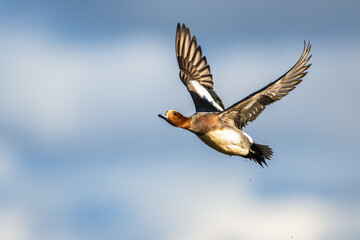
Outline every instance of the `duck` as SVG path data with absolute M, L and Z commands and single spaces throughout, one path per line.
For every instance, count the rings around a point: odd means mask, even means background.
M 246 133 L 243 130 L 249 123 L 254 121 L 264 110 L 267 106 L 283 98 L 299 84 L 307 73 L 307 69 L 312 65 L 308 63 L 312 55 L 309 55 L 311 48 L 310 42 L 304 42 L 304 49 L 299 59 L 293 67 L 279 78 L 227 108 L 226 109 L 220 98 L 214 90 L 213 76 L 212 76 L 209 65 L 205 56 L 203 56 L 201 46 L 197 44 L 197 40 L 195 36 L 191 36 L 189 28 L 184 24 L 177 23 L 175 46 L 176 56 L 179 68 L 179 76 L 181 81 L 186 87 L 191 96 L 195 106 L 195 113 L 191 116 L 187 117 L 178 112 L 173 110 L 169 110 L 164 114 L 157 115 L 173 126 L 187 130 L 193 133 L 202 141 L 207 145 L 221 153 L 231 156 L 239 156 L 257 162 L 263 168 L 263 164 L 268 166 L 266 160 L 270 160 L 273 155 L 273 150 L 267 145 L 260 144 L 256 142 Z

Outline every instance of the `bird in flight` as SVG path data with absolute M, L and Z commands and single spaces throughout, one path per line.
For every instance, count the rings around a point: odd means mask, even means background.
M 159 114 L 158 116 L 164 119 L 173 126 L 185 129 L 195 134 L 206 144 L 212 148 L 222 153 L 229 155 L 235 155 L 250 159 L 263 166 L 264 163 L 267 166 L 266 160 L 270 160 L 273 152 L 269 146 L 255 143 L 251 137 L 242 130 L 248 123 L 254 121 L 263 111 L 268 105 L 283 98 L 301 82 L 311 64 L 307 64 L 310 58 L 309 54 L 311 47 L 310 43 L 304 43 L 304 49 L 300 58 L 294 66 L 282 76 L 261 89 L 251 94 L 245 98 L 229 107 L 225 108 L 220 98 L 213 89 L 213 78 L 205 56 L 203 56 L 201 48 L 198 44 L 195 36 L 191 37 L 190 30 L 183 23 L 182 28 L 178 22 L 175 43 L 177 60 L 180 70 L 179 75 L 181 80 L 189 92 L 195 105 L 196 113 L 189 117 L 185 117 L 180 113 L 173 110 L 169 110 L 163 115 Z

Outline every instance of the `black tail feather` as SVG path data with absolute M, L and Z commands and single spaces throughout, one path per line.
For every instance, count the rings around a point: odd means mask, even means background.
M 258 144 L 252 143 L 252 144 L 250 147 L 250 151 L 248 155 L 246 157 L 254 161 L 259 164 L 263 167 L 263 163 L 264 164 L 267 166 L 268 166 L 265 160 L 271 160 L 271 156 L 273 155 L 273 151 L 272 150 L 269 146 L 265 145 Z

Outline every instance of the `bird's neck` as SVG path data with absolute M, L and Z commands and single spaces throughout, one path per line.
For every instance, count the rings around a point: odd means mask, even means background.
M 171 119 L 173 123 L 176 127 L 183 128 L 187 129 L 190 125 L 190 117 L 185 117 L 179 114 L 178 113 L 178 117 L 173 119 Z

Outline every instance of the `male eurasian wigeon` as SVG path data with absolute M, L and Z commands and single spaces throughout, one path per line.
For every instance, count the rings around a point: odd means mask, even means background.
M 286 73 L 278 79 L 226 109 L 221 100 L 213 89 L 212 75 L 210 71 L 210 67 L 207 63 L 206 57 L 202 55 L 201 47 L 197 45 L 195 36 L 191 37 L 190 30 L 183 24 L 182 29 L 178 23 L 177 27 L 175 44 L 176 48 L 176 55 L 180 70 L 180 78 L 189 91 L 195 105 L 196 113 L 190 117 L 186 117 L 179 113 L 173 110 L 168 110 L 165 115 L 157 115 L 176 127 L 182 128 L 190 131 L 197 135 L 207 145 L 220 152 L 229 155 L 236 155 L 253 160 L 262 166 L 263 162 L 266 165 L 265 159 L 270 160 L 273 153 L 272 149 L 268 146 L 255 143 L 251 137 L 242 130 L 248 123 L 254 121 L 267 106 L 285 96 L 301 82 L 311 64 L 306 65 L 312 55 L 308 56 L 311 48 L 310 43 L 304 45 L 303 53 L 297 63 Z

